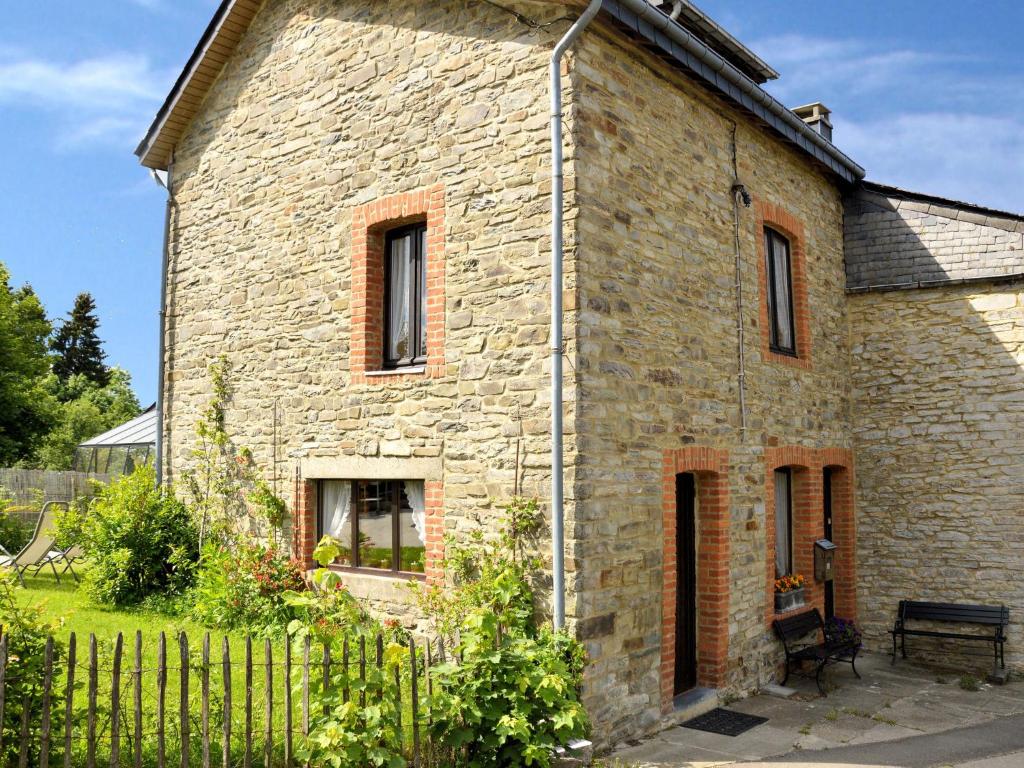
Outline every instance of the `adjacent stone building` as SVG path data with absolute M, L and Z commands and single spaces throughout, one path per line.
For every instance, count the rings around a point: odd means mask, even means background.
M 863 169 L 832 146 L 821 105 L 791 113 L 758 87 L 777 73 L 689 3 L 680 3 L 678 20 L 638 0 L 607 0 L 563 63 L 565 138 L 565 497 L 568 624 L 591 653 L 585 695 L 599 743 L 610 743 L 714 703 L 717 692 L 746 693 L 776 678 L 782 653 L 771 632 L 776 576 L 799 572 L 808 577 L 806 605 L 856 619 L 859 604 L 875 641 L 900 595 L 884 589 L 889 559 L 918 528 L 904 525 L 899 494 L 923 495 L 920 526 L 939 542 L 953 542 L 956 491 L 928 480 L 932 436 L 931 411 L 903 406 L 934 385 L 979 395 L 969 409 L 978 433 L 960 445 L 966 462 L 1011 474 L 1021 467 L 1000 461 L 1013 437 L 987 428 L 983 414 L 1011 400 L 1020 362 L 1020 305 L 1002 295 L 982 299 L 991 338 L 980 339 L 972 365 L 1004 364 L 1006 389 L 980 394 L 986 371 L 914 367 L 919 357 L 952 358 L 914 317 L 924 310 L 961 318 L 948 298 L 926 308 L 919 291 L 856 292 L 861 285 L 917 279 L 940 237 L 977 254 L 956 228 L 969 226 L 1004 281 L 1012 280 L 1014 230 L 955 216 L 942 228 L 920 210 L 862 186 Z M 582 9 L 581 2 L 225 0 L 138 152 L 145 166 L 168 171 L 171 196 L 165 288 L 162 471 L 173 481 L 192 461 L 193 426 L 209 399 L 208 364 L 223 354 L 231 369 L 226 428 L 286 491 L 296 555 L 308 561 L 316 539 L 326 531 L 352 544 L 338 565 L 352 589 L 392 614 L 408 614 L 405 580 L 441 579 L 442 537 L 495 518 L 501 502 L 515 495 L 550 498 L 550 179 L 548 63 L 553 47 Z M 828 537 L 838 545 L 834 583 L 813 581 L 813 542 Z M 884 334 L 895 316 L 923 335 L 909 358 Z M 893 233 L 898 225 L 931 234 L 921 255 Z M 1016 345 L 1017 370 L 996 354 L 995 338 Z M 1007 520 L 991 507 L 986 535 L 1002 532 Z M 964 590 L 955 597 L 995 599 L 998 593 Z M 956 266 L 970 280 L 979 264 Z
M 1010 605 L 1012 611 L 1024 610 L 1024 584 L 1019 577 L 1024 561 L 1024 282 L 1024 217 L 878 185 L 864 185 L 848 202 L 846 218 L 846 255 L 849 274 L 855 443 L 858 463 L 859 563 L 862 620 L 872 642 L 884 649 L 895 606 L 903 598 Z M 1012 612 L 1006 663 L 1019 669 L 1024 663 L 1024 632 Z M 961 662 L 971 668 L 986 667 L 986 660 L 966 657 Z M 913 643 L 921 652 L 935 646 L 920 638 Z M 964 648 L 954 644 L 943 649 L 945 658 Z

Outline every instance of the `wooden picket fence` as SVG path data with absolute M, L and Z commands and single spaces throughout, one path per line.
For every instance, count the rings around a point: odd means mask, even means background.
M 341 664 L 354 680 L 366 681 L 369 664 L 382 668 L 385 641 L 382 635 L 344 643 L 342 658 L 333 660 L 328 646 L 314 649 L 307 637 L 297 660 L 288 641 L 263 640 L 262 659 L 253 656 L 259 649 L 250 636 L 234 642 L 244 642 L 241 660 L 232 659 L 232 643 L 224 636 L 218 660 L 212 650 L 210 633 L 203 635 L 198 665 L 186 634 L 180 633 L 170 649 L 165 632 L 158 635 L 155 665 L 145 665 L 142 631 L 134 634 L 134 651 L 126 653 L 123 634 L 118 635 L 101 666 L 100 643 L 90 634 L 85 659 L 80 659 L 74 632 L 59 654 L 52 636 L 46 641 L 38 700 L 20 702 L 20 728 L 16 728 L 17 768 L 83 767 L 140 768 L 239 767 L 296 768 L 295 741 L 309 734 L 311 710 L 310 689 L 317 674 L 327 689 L 333 664 Z M 426 735 L 433 666 L 445 660 L 445 644 L 408 640 L 407 669 L 396 670 L 388 692 L 396 703 L 404 750 L 413 768 L 428 768 L 430 749 Z M 10 747 L 11 729 L 4 730 L 5 707 L 19 705 L 9 699 L 17 668 L 8 654 L 8 636 L 0 637 L 0 759 Z M 366 691 L 359 690 L 359 706 L 366 706 Z M 346 684 L 343 699 L 350 702 L 350 693 Z

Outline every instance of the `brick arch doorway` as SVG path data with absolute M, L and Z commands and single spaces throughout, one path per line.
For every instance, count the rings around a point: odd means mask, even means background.
M 667 713 L 672 710 L 677 689 L 676 670 L 678 630 L 681 626 L 693 626 L 685 641 L 695 643 L 696 670 L 694 686 L 716 688 L 724 686 L 728 655 L 729 575 L 729 491 L 728 476 L 729 460 L 727 451 L 701 447 L 665 451 L 663 468 L 663 548 L 661 666 L 662 710 Z M 689 562 L 695 570 L 693 583 L 695 606 L 694 615 L 688 619 L 678 615 L 680 561 L 686 553 L 679 547 L 681 540 L 684 546 L 690 541 L 693 549 Z M 693 528 L 680 534 L 680 513 L 686 511 L 686 504 L 676 503 L 685 499 L 692 498 Z M 685 673 L 693 677 L 692 667 Z

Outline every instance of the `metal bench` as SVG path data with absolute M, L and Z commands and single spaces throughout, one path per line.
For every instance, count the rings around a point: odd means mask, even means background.
M 826 695 L 822 682 L 822 674 L 827 664 L 839 662 L 850 663 L 854 673 L 859 680 L 861 676 L 856 670 L 855 661 L 860 646 L 858 642 L 849 639 L 838 641 L 827 638 L 821 614 L 817 608 L 790 617 L 774 620 L 773 625 L 775 632 L 784 645 L 786 670 L 782 685 L 788 681 L 793 664 L 800 665 L 807 660 L 815 663 L 814 679 L 821 694 Z M 808 643 L 799 642 L 814 632 L 814 642 Z M 822 640 L 818 641 L 819 632 Z
M 1000 667 L 1005 669 L 1004 646 L 1006 639 L 1005 630 L 1009 622 L 1009 609 L 1005 606 L 970 605 L 902 600 L 899 604 L 897 620 L 891 633 L 893 638 L 892 663 L 896 664 L 897 638 L 899 639 L 902 658 L 907 659 L 906 636 L 929 637 L 988 643 L 993 645 L 993 671 Z M 971 633 L 909 628 L 907 621 L 924 621 L 978 625 L 992 628 L 990 633 Z

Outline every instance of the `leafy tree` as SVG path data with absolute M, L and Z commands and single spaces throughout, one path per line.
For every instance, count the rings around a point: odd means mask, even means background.
M 51 427 L 55 417 L 56 401 L 45 389 L 44 380 L 51 366 L 46 342 L 52 330 L 42 304 L 29 285 L 15 290 L 10 284 L 10 273 L 4 264 L 0 262 L 0 466 L 11 466 L 30 458 L 39 440 Z
M 109 384 L 100 386 L 82 374 L 75 374 L 65 382 L 59 381 L 55 375 L 47 379 L 46 388 L 59 403 L 56 409 L 56 425 L 41 441 L 36 456 L 38 465 L 44 469 L 63 470 L 72 469 L 75 449 L 80 443 L 138 416 L 141 411 L 138 400 L 131 387 L 131 374 L 119 368 L 110 369 Z
M 110 370 L 104 363 L 105 355 L 97 332 L 99 325 L 95 302 L 90 293 L 81 293 L 77 297 L 67 320 L 62 322 L 53 337 L 51 348 L 56 356 L 53 365 L 53 371 L 62 382 L 66 382 L 76 375 L 82 375 L 103 388 L 110 382 Z

